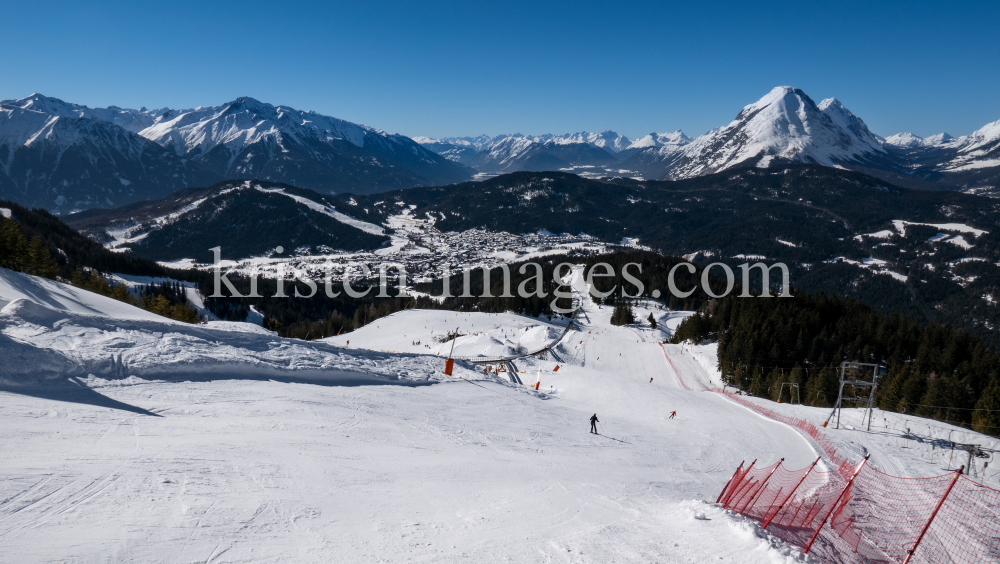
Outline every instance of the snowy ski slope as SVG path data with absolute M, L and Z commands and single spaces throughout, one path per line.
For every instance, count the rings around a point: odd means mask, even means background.
M 404 311 L 379 320 L 358 331 L 315 343 L 287 340 L 247 324 L 217 322 L 193 326 L 172 322 L 61 284 L 0 270 L 0 345 L 4 359 L 0 405 L 0 562 L 123 562 L 794 562 L 802 556 L 744 519 L 725 514 L 710 504 L 743 458 L 769 463 L 783 456 L 790 467 L 805 467 L 818 453 L 802 434 L 701 389 L 713 386 L 712 347 L 659 346 L 682 314 L 651 309 L 666 330 L 609 325 L 611 310 L 586 300 L 577 324 L 547 359 L 516 360 L 525 384 L 540 380 L 539 393 L 465 363 L 457 362 L 454 378 L 440 374 L 451 343 L 434 343 L 434 335 L 459 328 L 455 355 L 528 347 L 562 333 L 565 320 L 442 311 Z M 863 442 L 876 459 L 886 459 L 901 451 L 888 438 Z M 589 416 L 598 413 L 602 436 L 587 434 Z M 854 431 L 842 431 L 836 439 L 854 445 Z M 59 361 L 62 372 L 33 369 Z

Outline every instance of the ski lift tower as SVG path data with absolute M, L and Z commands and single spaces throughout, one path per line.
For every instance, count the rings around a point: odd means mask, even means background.
M 870 429 L 874 399 L 881 367 L 879 364 L 848 362 L 842 362 L 840 368 L 840 384 L 838 398 L 833 410 L 822 426 L 826 428 L 833 416 L 837 415 L 836 428 L 839 430 L 840 414 L 844 400 L 844 389 L 849 387 L 853 397 L 847 399 L 856 405 L 866 407 L 868 420 L 868 432 Z M 857 394 L 858 388 L 869 391 L 866 398 Z

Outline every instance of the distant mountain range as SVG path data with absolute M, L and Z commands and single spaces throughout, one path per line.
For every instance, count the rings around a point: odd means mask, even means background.
M 188 186 L 204 186 L 223 179 L 251 177 L 289 183 L 327 193 L 349 192 L 363 194 L 394 189 L 447 184 L 470 179 L 474 171 L 431 152 L 409 138 L 311 112 L 267 104 L 244 96 L 221 106 L 207 106 L 189 110 L 101 108 L 94 109 L 35 94 L 26 98 L 0 102 L 0 198 L 60 212 L 97 207 L 114 207 L 140 200 L 157 199 Z
M 884 139 L 871 132 L 862 120 L 833 97 L 816 103 L 800 89 L 783 86 L 775 88 L 758 101 L 743 108 L 731 123 L 693 139 L 680 132 L 652 133 L 634 141 L 614 132 L 527 136 L 518 134 L 489 137 L 429 139 L 422 136 L 414 139 L 432 151 L 486 173 L 556 169 L 592 177 L 620 176 L 672 180 L 690 178 L 740 167 L 772 167 L 795 163 L 816 164 L 862 171 L 902 186 L 924 189 L 947 189 L 989 195 L 1000 195 L 1000 121 L 991 123 L 970 135 L 956 139 L 944 132 L 925 139 L 905 132 Z
M 742 109 L 731 123 L 692 139 L 680 131 L 651 133 L 633 141 L 612 131 L 530 136 L 520 134 L 434 139 L 419 137 L 414 139 L 334 118 L 242 97 L 223 105 L 184 110 L 160 109 L 89 108 L 37 94 L 21 99 L 0 102 L 0 198 L 61 213 L 84 209 L 116 207 L 138 201 L 159 199 L 185 188 L 211 185 L 222 180 L 248 178 L 285 183 L 325 194 L 372 194 L 391 190 L 452 184 L 511 172 L 556 170 L 593 178 L 613 177 L 678 180 L 744 167 L 775 168 L 799 162 L 861 171 L 902 187 L 951 190 L 1000 197 L 1000 120 L 958 139 L 944 133 L 924 138 L 905 132 L 881 139 L 835 98 L 816 103 L 800 89 L 782 86 Z
M 885 138 L 883 143 L 902 148 L 927 147 L 939 146 L 955 138 L 949 134 L 943 132 L 924 138 L 908 132 L 903 132 Z

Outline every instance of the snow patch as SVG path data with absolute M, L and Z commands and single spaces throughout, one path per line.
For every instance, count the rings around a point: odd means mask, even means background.
M 953 223 L 944 223 L 940 224 L 913 222 L 902 220 L 893 220 L 892 223 L 901 237 L 906 235 L 905 225 L 917 225 L 934 227 L 943 231 L 959 232 L 972 235 L 976 238 L 989 232 L 984 230 L 978 229 L 965 224 Z
M 946 240 L 944 241 L 953 244 L 967 250 L 972 248 L 974 246 L 965 240 L 964 236 L 959 235 Z
M 259 185 L 254 187 L 259 191 L 267 193 L 277 193 L 288 197 L 306 206 L 314 211 L 318 212 L 333 218 L 340 222 L 370 234 L 377 235 L 385 235 L 385 230 L 381 227 L 355 218 L 337 211 L 333 206 L 324 205 L 304 197 L 285 192 L 283 188 L 264 188 Z

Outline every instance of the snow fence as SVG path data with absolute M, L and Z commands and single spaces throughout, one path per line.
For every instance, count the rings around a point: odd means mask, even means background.
M 814 426 L 807 422 L 783 416 L 730 393 L 725 394 L 733 400 L 770 418 L 795 426 L 809 434 L 835 463 L 834 471 L 817 471 L 819 459 L 808 467 L 796 470 L 786 469 L 781 461 L 766 467 L 741 464 L 716 500 L 724 507 L 760 522 L 769 532 L 817 556 L 825 562 L 852 563 L 969 563 L 1000 562 L 1000 491 L 979 484 L 958 472 L 930 478 L 904 478 L 888 475 L 867 464 L 867 458 L 853 463 L 838 459 L 830 441 Z

